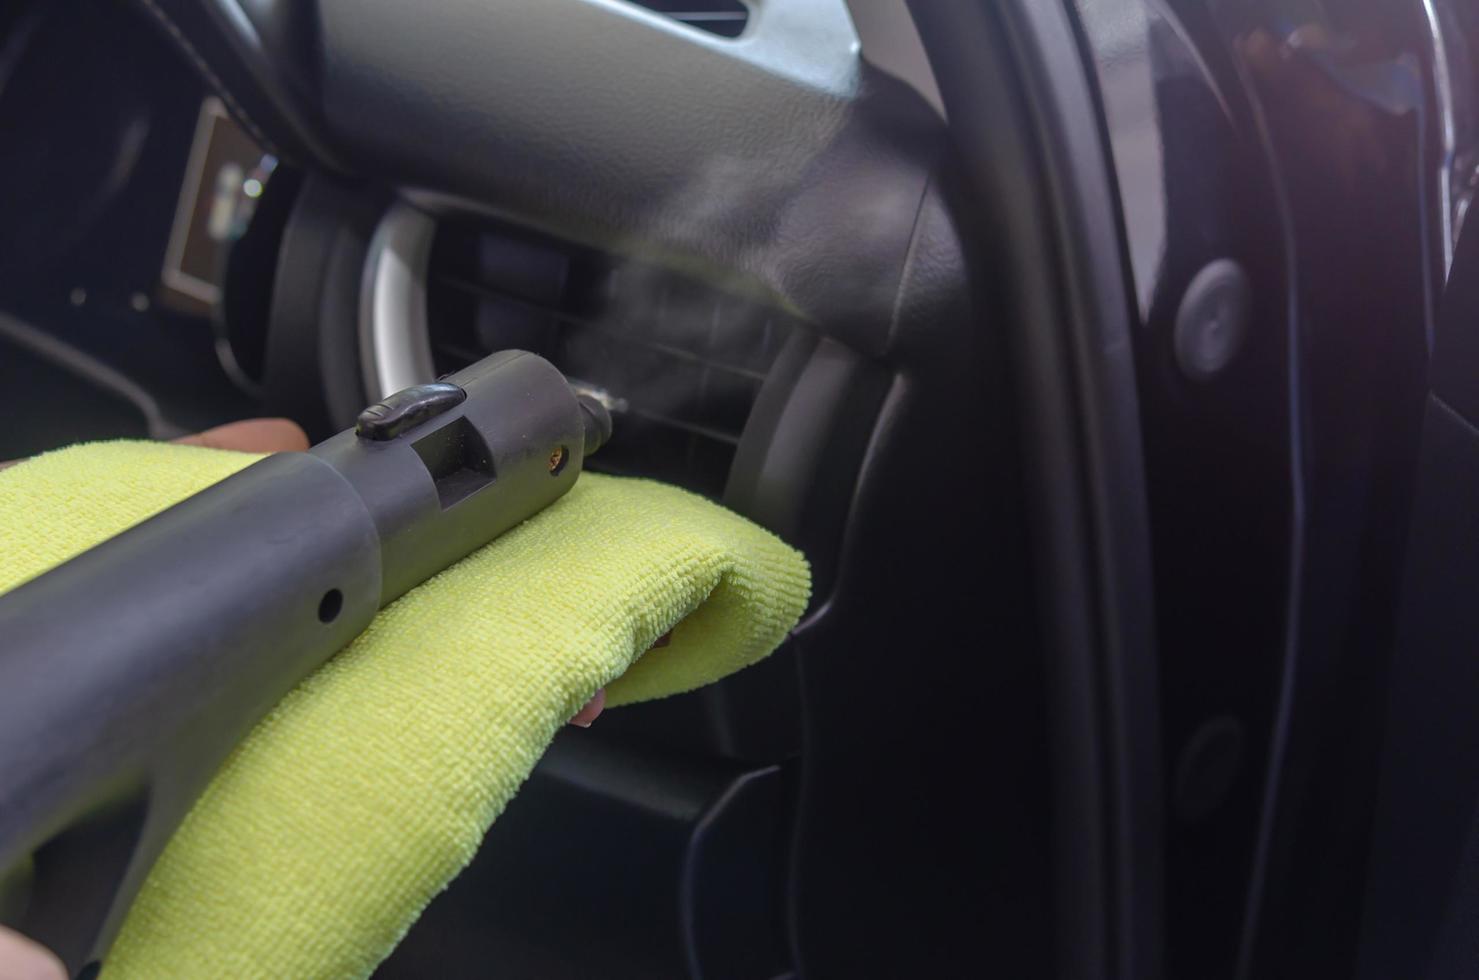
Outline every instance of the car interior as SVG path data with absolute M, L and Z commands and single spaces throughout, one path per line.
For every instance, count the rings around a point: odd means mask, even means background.
M 1459 281 L 1479 281 L 1479 231 L 1461 239 L 1478 97 L 1463 59 L 1479 19 L 1465 4 L 1186 0 L 436 0 L 14 0 L 0 11 L 0 460 L 98 439 L 171 439 L 243 417 L 286 416 L 319 443 L 386 396 L 511 348 L 539 353 L 611 411 L 615 433 L 589 469 L 671 483 L 721 503 L 799 547 L 813 567 L 812 602 L 785 644 L 764 662 L 700 691 L 609 711 L 591 729 L 563 731 L 467 868 L 414 926 L 375 977 L 1205 977 L 1468 975 L 1479 750 L 1461 691 L 1471 595 L 1475 441 L 1461 414 L 1474 387 Z M 1447 393 L 1433 394 L 1428 371 L 1447 351 Z

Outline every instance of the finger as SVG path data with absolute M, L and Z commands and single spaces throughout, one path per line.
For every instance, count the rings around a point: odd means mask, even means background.
M 66 971 L 59 959 L 46 948 L 10 930 L 0 927 L 0 980 L 67 980 Z
M 594 721 L 601 713 L 604 707 L 605 699 L 605 690 L 603 688 L 598 690 L 591 699 L 575 716 L 571 718 L 569 724 L 588 729 Z
M 236 451 L 262 453 L 303 451 L 309 448 L 308 439 L 302 428 L 290 420 L 281 418 L 263 418 L 246 420 L 227 424 L 175 440 L 181 444 Z

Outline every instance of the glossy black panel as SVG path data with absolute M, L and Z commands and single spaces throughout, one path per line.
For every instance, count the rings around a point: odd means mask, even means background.
M 1356 937 L 1388 667 L 1396 644 L 1395 608 L 1416 470 L 1432 312 L 1442 269 L 1436 181 L 1438 127 L 1431 98 L 1431 45 L 1421 4 L 1354 0 L 1322 10 L 1303 4 L 1218 5 L 1218 22 L 1262 107 L 1290 207 L 1296 243 L 1302 391 L 1306 528 L 1296 640 L 1285 668 L 1273 760 L 1245 928 L 1242 968 L 1247 976 L 1298 976 L 1347 969 Z
M 1170 975 L 1308 975 L 1349 957 L 1354 944 L 1383 677 L 1393 641 L 1393 600 L 1411 492 L 1428 332 L 1448 234 L 1445 184 L 1465 130 L 1444 113 L 1431 13 L 1450 25 L 1464 21 L 1443 3 L 1123 2 L 1078 4 L 1101 86 L 1143 329 L 1136 339 L 1155 539 L 1168 799 L 1194 801 L 1169 813 L 1168 923 Z M 1250 309 L 1241 343 L 1225 368 L 1208 375 L 1178 360 L 1173 326 L 1198 271 L 1231 259 L 1247 275 Z M 1448 80 L 1460 78 L 1455 41 L 1448 39 Z
M 1290 259 L 1280 200 L 1263 140 L 1241 92 L 1217 75 L 1178 17 L 1158 3 L 1079 3 L 1085 39 L 1095 58 L 1141 321 L 1134 337 L 1150 499 L 1160 651 L 1165 797 L 1174 804 L 1166 813 L 1168 977 L 1230 973 L 1236 950 L 1286 636 L 1296 500 L 1292 416 Z M 1231 340 L 1208 362 L 1188 361 L 1188 336 L 1224 308 Z M 1207 754 L 1217 732 L 1232 732 L 1236 750 Z M 1220 277 L 1237 295 L 1207 291 L 1204 284 Z

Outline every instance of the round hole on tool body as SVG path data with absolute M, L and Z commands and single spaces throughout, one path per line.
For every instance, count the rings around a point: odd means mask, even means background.
M 333 622 L 341 612 L 343 604 L 343 595 L 339 589 L 330 589 L 322 597 L 318 607 L 318 616 L 321 622 L 327 624 Z
M 548 464 L 549 471 L 552 476 L 558 476 L 564 469 L 568 461 L 569 455 L 567 447 L 563 446 L 559 446 L 550 453 Z

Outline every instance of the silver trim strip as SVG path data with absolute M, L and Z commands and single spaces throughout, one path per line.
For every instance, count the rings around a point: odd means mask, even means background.
M 207 97 L 201 104 L 167 246 L 160 278 L 166 286 L 208 304 L 217 302 L 220 295 L 219 287 L 182 271 L 181 266 L 194 204 L 199 195 L 203 169 L 211 135 L 218 120 L 228 116 L 221 101 L 215 97 Z
M 1443 252 L 1442 274 L 1445 282 L 1452 263 L 1454 244 L 1454 204 L 1452 190 L 1453 171 L 1457 157 L 1456 136 L 1455 105 L 1447 42 L 1436 0 L 1423 0 L 1422 5 L 1432 44 L 1433 82 L 1442 152 L 1438 168 L 1439 215 Z
M 412 385 L 432 381 L 435 375 L 429 340 L 426 293 L 427 266 L 436 226 L 434 219 L 406 203 L 396 203 L 387 211 L 374 232 L 365 261 L 359 316 L 361 365 L 368 395 L 373 401 Z

